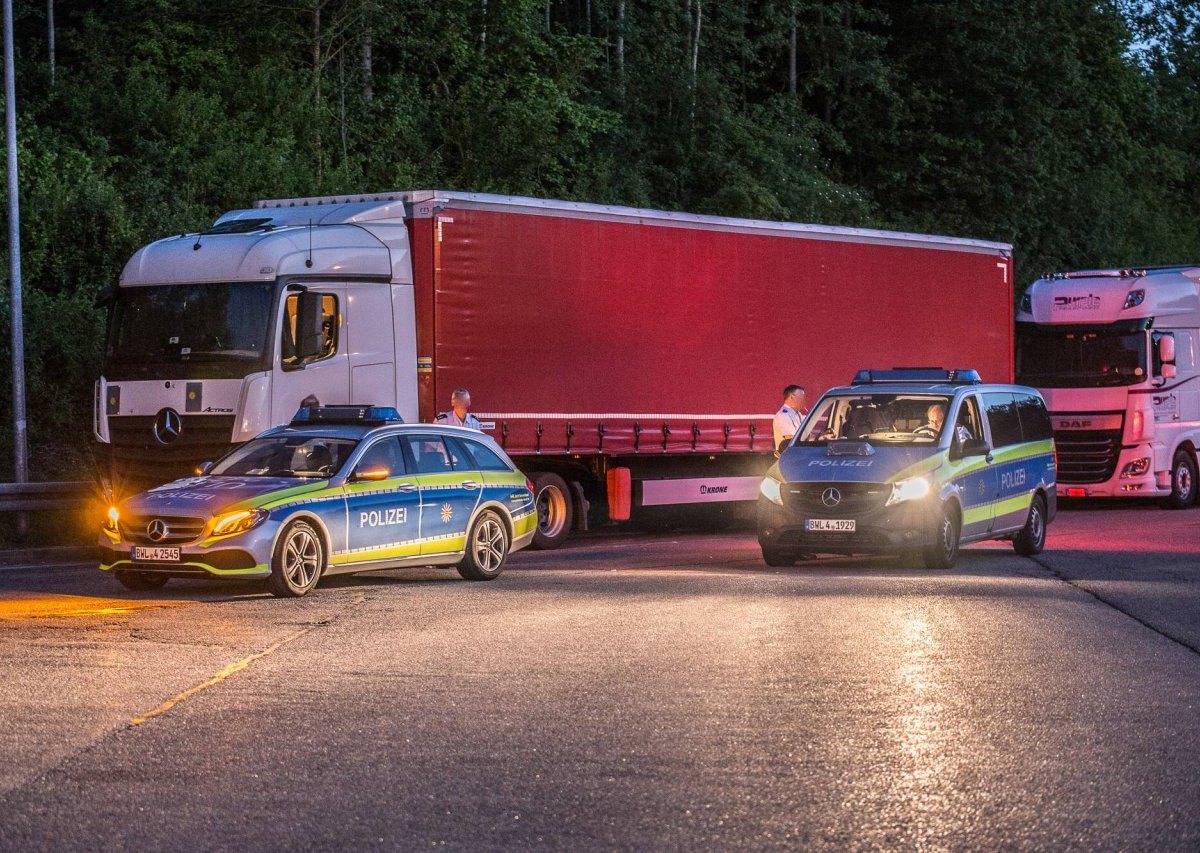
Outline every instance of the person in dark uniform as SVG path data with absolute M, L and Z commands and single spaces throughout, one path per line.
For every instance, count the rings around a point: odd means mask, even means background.
M 441 424 L 462 426 L 482 432 L 482 426 L 479 420 L 469 412 L 471 400 L 468 390 L 464 388 L 456 388 L 451 394 L 451 410 L 436 415 L 435 422 Z

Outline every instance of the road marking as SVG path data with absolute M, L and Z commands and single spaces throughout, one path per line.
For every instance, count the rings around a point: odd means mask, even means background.
M 178 694 L 152 710 L 131 719 L 130 724 L 136 726 L 164 713 L 183 701 L 209 688 L 217 685 L 238 672 L 245 669 L 253 662 L 268 655 L 312 630 L 311 626 L 271 645 L 260 652 L 248 656 L 225 667 L 213 677 Z

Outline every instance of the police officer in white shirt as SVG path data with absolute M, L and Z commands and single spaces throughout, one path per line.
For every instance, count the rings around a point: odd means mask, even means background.
M 783 406 L 773 417 L 773 431 L 774 445 L 777 456 L 780 451 L 782 444 L 791 440 L 801 423 L 803 415 L 801 410 L 805 397 L 804 387 L 797 385 L 788 385 L 783 392 Z
M 458 425 L 482 432 L 482 426 L 479 420 L 469 412 L 471 403 L 469 391 L 464 388 L 456 388 L 451 394 L 451 411 L 439 413 L 435 420 L 438 424 Z

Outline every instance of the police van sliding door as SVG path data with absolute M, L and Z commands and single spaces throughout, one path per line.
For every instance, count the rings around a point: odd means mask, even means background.
M 951 461 L 952 475 L 959 486 L 963 512 L 961 535 L 964 539 L 987 533 L 993 528 L 997 487 L 997 472 L 990 453 L 983 456 L 975 455 Z M 964 438 L 986 438 L 980 411 L 980 403 L 976 395 L 968 395 L 962 399 L 956 412 L 951 413 L 954 418 L 951 441 L 960 443 Z

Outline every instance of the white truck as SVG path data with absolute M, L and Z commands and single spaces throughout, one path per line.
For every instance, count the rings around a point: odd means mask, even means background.
M 1200 265 L 1153 268 L 1084 271 L 1050 274 L 1032 283 L 1019 301 L 1015 326 L 1015 381 L 1040 389 L 1051 415 L 1058 455 L 1058 495 L 1066 497 L 1158 497 L 1169 507 L 1184 508 L 1197 503 L 1197 450 L 1200 439 Z

